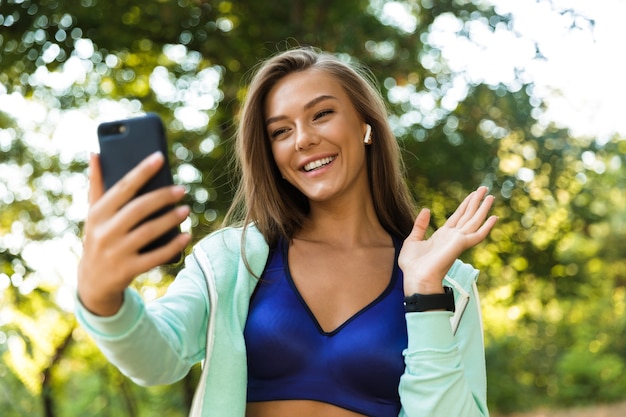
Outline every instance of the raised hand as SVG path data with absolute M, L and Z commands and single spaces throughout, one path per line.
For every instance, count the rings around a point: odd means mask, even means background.
M 136 276 L 166 262 L 182 250 L 190 241 L 189 234 L 181 234 L 162 247 L 143 253 L 139 252 L 144 246 L 168 230 L 180 224 L 189 215 L 189 208 L 185 206 L 175 208 L 156 218 L 139 225 L 147 216 L 166 206 L 176 204 L 184 197 L 184 188 L 179 186 L 165 187 L 133 199 L 137 192 L 158 170 L 164 162 L 163 154 L 155 153 L 144 160 L 105 193 L 98 156 L 94 155 L 90 160 L 90 182 L 89 199 L 90 207 L 84 229 L 83 254 L 78 267 L 78 295 L 84 306 L 95 314 L 106 316 L 116 313 L 121 306 L 123 292 Z
M 443 293 L 443 278 L 454 262 L 464 251 L 476 245 L 485 239 L 497 221 L 497 216 L 486 217 L 494 201 L 494 196 L 487 195 L 488 187 L 481 187 L 469 194 L 441 228 L 437 229 L 429 238 L 425 240 L 426 231 L 429 225 L 430 213 L 429 209 L 423 209 L 417 216 L 413 229 L 410 234 L 405 240 L 399 256 L 398 263 L 404 274 L 404 290 L 406 295 L 417 293 L 424 294 Z

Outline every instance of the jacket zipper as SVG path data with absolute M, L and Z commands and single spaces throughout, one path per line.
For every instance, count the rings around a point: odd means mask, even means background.
M 202 364 L 202 370 L 199 383 L 193 398 L 189 417 L 201 417 L 202 412 L 210 362 L 210 359 L 213 349 L 215 337 L 215 318 L 217 311 L 218 295 L 215 280 L 210 266 L 210 262 L 205 252 L 198 247 L 193 250 L 192 255 L 199 266 L 204 276 L 207 287 L 209 302 L 208 321 L 205 350 L 205 358 Z

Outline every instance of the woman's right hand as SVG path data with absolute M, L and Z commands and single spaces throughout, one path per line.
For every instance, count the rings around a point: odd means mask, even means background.
M 105 193 L 99 159 L 98 155 L 92 155 L 90 160 L 89 201 L 90 206 L 84 228 L 83 253 L 78 268 L 78 296 L 85 308 L 97 315 L 108 316 L 115 314 L 123 303 L 123 292 L 136 276 L 166 262 L 182 251 L 190 241 L 190 235 L 185 233 L 179 235 L 163 246 L 147 252 L 140 253 L 140 249 L 162 234 L 181 223 L 189 215 L 189 208 L 185 206 L 177 207 L 154 219 L 148 221 L 138 226 L 147 216 L 166 206 L 178 203 L 184 196 L 184 188 L 180 186 L 164 187 L 133 199 L 136 194 L 149 179 L 155 175 L 164 162 L 162 153 L 155 153 L 145 159 Z

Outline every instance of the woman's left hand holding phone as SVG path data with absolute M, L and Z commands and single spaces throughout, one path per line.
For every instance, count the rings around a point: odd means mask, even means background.
M 124 291 L 136 276 L 164 263 L 182 251 L 190 243 L 191 237 L 188 233 L 182 233 L 163 246 L 147 252 L 139 252 L 143 247 L 168 230 L 181 224 L 189 214 L 189 207 L 179 206 L 154 219 L 141 223 L 147 216 L 169 205 L 174 205 L 181 201 L 184 196 L 184 186 L 168 186 L 134 198 L 137 193 L 159 169 L 165 161 L 162 153 L 158 152 L 147 157 L 105 193 L 99 158 L 96 154 L 91 156 L 90 165 L 89 210 L 84 228 L 83 253 L 78 269 L 78 295 L 81 302 L 92 313 L 103 316 L 110 316 L 116 313 L 122 305 Z

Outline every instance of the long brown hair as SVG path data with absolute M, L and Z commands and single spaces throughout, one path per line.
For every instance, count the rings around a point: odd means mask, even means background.
M 309 210 L 308 200 L 300 191 L 282 179 L 272 155 L 271 146 L 264 120 L 264 105 L 267 94 L 279 80 L 289 74 L 313 68 L 320 70 L 334 77 L 344 89 L 363 120 L 372 126 L 372 143 L 367 148 L 367 169 L 370 187 L 376 213 L 383 227 L 393 236 L 403 239 L 411 232 L 415 213 L 414 204 L 404 179 L 404 166 L 401 160 L 398 143 L 388 123 L 386 108 L 374 78 L 369 71 L 342 61 L 333 55 L 308 48 L 297 48 L 280 53 L 264 62 L 256 71 L 249 86 L 241 114 L 236 140 L 236 154 L 241 180 L 232 205 L 224 221 L 224 225 L 247 225 L 253 222 L 272 248 L 280 237 L 290 239 L 301 228 Z

